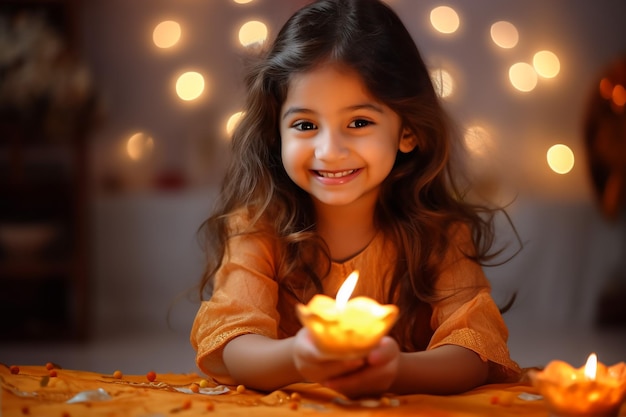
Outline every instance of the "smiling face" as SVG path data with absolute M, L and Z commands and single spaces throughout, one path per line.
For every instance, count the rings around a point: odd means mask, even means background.
M 288 93 L 280 114 L 280 129 L 282 145 L 282 161 L 287 174 L 296 184 L 312 196 L 315 203 L 333 206 L 344 206 L 367 201 L 373 206 L 381 184 L 391 171 L 398 151 L 409 152 L 416 144 L 411 132 L 403 132 L 400 117 L 387 106 L 373 98 L 356 72 L 335 64 L 319 66 L 310 71 L 295 75 L 290 82 Z

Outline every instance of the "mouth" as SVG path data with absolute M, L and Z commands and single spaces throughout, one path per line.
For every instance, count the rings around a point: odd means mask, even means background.
M 353 174 L 358 170 L 356 169 L 349 169 L 351 170 L 333 171 L 323 171 L 315 170 L 314 172 L 319 176 L 325 178 L 341 178 L 346 177 Z

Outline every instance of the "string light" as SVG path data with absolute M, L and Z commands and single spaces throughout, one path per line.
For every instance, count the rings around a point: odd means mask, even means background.
M 516 27 L 511 23 L 507 21 L 500 21 L 493 23 L 490 29 L 490 34 L 493 41 L 496 45 L 502 48 L 506 49 L 510 49 L 516 46 L 519 40 L 519 35 Z
M 156 46 L 163 49 L 172 47 L 178 43 L 180 39 L 181 35 L 181 28 L 179 22 L 170 20 L 160 22 L 154 29 L 153 32 L 153 41 Z
M 557 56 L 552 52 L 547 50 L 543 50 L 536 53 L 533 58 L 533 66 L 537 74 L 545 78 L 553 78 L 557 76 L 560 71 L 560 62 Z
M 451 96 L 454 91 L 454 81 L 450 73 L 443 69 L 437 69 L 432 71 L 431 71 L 430 75 L 435 89 L 439 97 L 444 98 Z
M 200 73 L 192 71 L 188 71 L 179 76 L 176 82 L 176 90 L 177 94 L 182 100 L 189 101 L 197 99 L 201 95 L 204 90 L 205 84 L 204 77 Z
M 536 87 L 538 79 L 537 78 L 537 74 L 533 67 L 529 64 L 524 62 L 519 62 L 512 65 L 509 70 L 509 78 L 512 85 L 518 90 L 523 92 L 527 92 L 531 91 Z
M 575 160 L 574 155 L 571 149 L 567 146 L 563 144 L 556 144 L 549 148 L 547 152 L 547 161 L 549 166 L 555 173 L 562 174 L 566 174 L 570 172 L 574 165 Z
M 440 6 L 431 10 L 430 16 L 430 20 L 433 27 L 438 31 L 445 34 L 449 34 L 453 33 L 457 31 L 460 25 L 460 21 L 459 17 L 457 13 L 453 8 L 446 6 Z
M 228 119 L 226 125 L 226 132 L 229 137 L 233 132 L 237 124 L 243 115 L 243 112 L 239 111 L 231 115 Z
M 268 35 L 268 31 L 267 26 L 262 22 L 253 20 L 247 22 L 242 25 L 239 31 L 239 40 L 242 46 L 247 47 L 256 44 L 263 44 L 266 40 Z
M 152 137 L 143 132 L 137 132 L 129 137 L 126 143 L 126 150 L 127 154 L 132 160 L 137 161 L 143 159 L 152 153 L 154 146 L 154 141 Z

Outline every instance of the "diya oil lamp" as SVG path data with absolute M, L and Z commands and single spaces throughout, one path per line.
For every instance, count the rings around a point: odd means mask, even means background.
M 296 311 L 301 322 L 310 332 L 313 340 L 318 349 L 332 358 L 339 358 L 343 359 L 363 357 L 373 348 L 395 323 L 398 313 L 398 308 L 394 305 L 382 305 L 370 298 L 361 296 L 350 299 L 358 279 L 358 271 L 354 271 L 346 279 L 337 293 L 336 299 L 320 294 L 315 295 L 307 305 L 299 304 Z
M 624 401 L 626 393 L 626 366 L 623 362 L 609 367 L 597 361 L 597 357 L 593 352 L 589 357 L 585 366 L 577 369 L 562 361 L 557 360 L 550 362 L 544 370 L 532 372 L 529 375 L 533 384 L 544 397 L 553 416 L 566 417 L 583 416 L 606 417 L 617 417 L 621 405 Z

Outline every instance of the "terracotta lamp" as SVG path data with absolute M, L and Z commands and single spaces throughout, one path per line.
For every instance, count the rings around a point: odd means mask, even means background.
M 297 305 L 297 313 L 301 322 L 310 332 L 314 342 L 320 351 L 332 358 L 341 359 L 363 357 L 373 348 L 395 323 L 398 313 L 397 307 L 393 305 L 382 305 L 367 297 L 357 297 L 349 299 L 358 279 L 358 272 L 354 271 L 345 281 L 337 293 L 336 299 L 320 294 L 315 295 L 306 306 L 302 304 Z
M 597 361 L 596 354 L 591 354 L 585 366 L 577 369 L 562 361 L 551 361 L 543 371 L 529 373 L 532 383 L 544 397 L 552 416 L 562 417 L 571 416 L 617 417 L 622 403 L 626 395 L 626 366 L 623 362 L 609 367 Z

